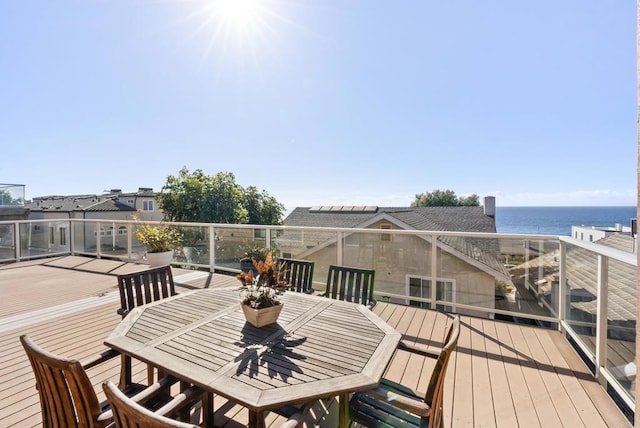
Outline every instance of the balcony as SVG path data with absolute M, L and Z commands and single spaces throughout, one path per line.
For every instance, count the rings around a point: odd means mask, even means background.
M 440 345 L 448 311 L 463 314 L 463 332 L 446 385 L 446 426 L 590 425 L 627 426 L 635 409 L 635 345 L 636 259 L 632 237 L 592 244 L 567 237 L 359 229 L 339 229 L 181 223 L 175 224 L 196 239 L 174 258 L 177 281 L 188 287 L 205 287 L 213 273 L 236 273 L 244 249 L 257 244 L 279 249 L 281 255 L 315 261 L 314 289 L 323 291 L 329 263 L 376 269 L 374 310 L 407 339 L 435 349 Z M 16 337 L 25 331 L 44 337 L 56 349 L 68 355 L 89 355 L 101 347 L 102 340 L 120 320 L 116 312 L 114 275 L 144 260 L 144 249 L 132 235 L 134 223 L 128 221 L 46 220 L 0 222 L 0 260 L 7 263 L 0 272 L 0 285 L 6 298 L 0 317 L 4 345 L 3 361 L 11 361 L 0 376 L 2 383 L 0 425 L 36 425 L 40 417 L 36 392 L 27 380 L 30 374 Z M 428 364 L 399 351 L 388 369 L 387 376 L 424 391 L 416 372 L 429 370 Z M 330 420 L 336 405 L 330 400 L 314 413 L 319 420 Z M 243 423 L 243 411 L 223 402 L 228 411 L 228 424 Z M 96 328 L 83 329 L 88 323 Z

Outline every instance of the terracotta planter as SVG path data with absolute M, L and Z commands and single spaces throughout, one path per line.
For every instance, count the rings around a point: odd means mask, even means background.
M 147 261 L 151 267 L 157 267 L 171 264 L 172 260 L 173 262 L 174 251 L 172 250 L 165 252 L 158 252 L 154 253 L 148 252 L 147 255 Z
M 261 327 L 272 324 L 276 322 L 282 309 L 284 305 L 282 304 L 261 309 L 253 309 L 251 306 L 242 304 L 241 305 L 246 321 L 256 327 Z

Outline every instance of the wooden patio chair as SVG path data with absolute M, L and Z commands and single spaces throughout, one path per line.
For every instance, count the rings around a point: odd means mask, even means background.
M 134 308 L 138 306 L 166 298 L 177 294 L 175 288 L 170 265 L 166 265 L 136 272 L 118 275 L 118 285 L 120 293 L 121 307 L 117 311 L 123 318 Z
M 163 415 L 176 413 L 180 408 L 192 402 L 194 398 L 201 395 L 201 391 L 195 387 L 189 387 L 175 397 L 167 404 L 154 412 L 138 404 L 121 391 L 113 382 L 109 381 L 103 383 L 103 389 L 110 407 L 113 413 L 113 417 L 116 427 L 121 428 L 195 428 L 200 426 L 172 419 Z
M 444 346 L 439 354 L 435 354 L 403 344 L 400 348 L 430 357 L 438 357 L 427 388 L 426 395 L 422 397 L 412 389 L 386 379 L 382 380 L 378 387 L 367 391 L 355 393 L 350 401 L 350 416 L 352 420 L 369 428 L 378 427 L 401 426 L 427 428 L 443 427 L 443 388 L 446 371 L 451 353 L 456 347 L 460 332 L 460 316 L 456 315 L 447 333 Z
M 312 284 L 313 280 L 314 262 L 310 261 L 285 258 L 280 258 L 281 267 L 284 271 L 283 279 L 290 285 L 290 290 L 298 292 L 304 292 L 309 294 L 313 292 Z
M 373 297 L 373 292 L 375 276 L 375 270 L 364 269 L 349 267 L 330 265 L 328 273 L 326 289 L 324 295 L 331 298 L 364 304 L 371 308 L 376 303 Z
M 121 307 L 116 312 L 124 318 L 130 311 L 136 307 L 166 298 L 178 294 L 176 293 L 170 264 L 136 272 L 118 275 L 118 286 L 120 294 Z M 131 358 L 123 354 L 120 384 L 127 384 L 131 382 Z M 151 384 L 154 380 L 154 368 L 148 364 L 148 383 Z M 158 377 L 163 376 L 160 372 Z
M 85 370 L 95 367 L 121 354 L 113 350 L 108 350 L 84 362 L 74 359 L 62 357 L 46 351 L 34 342 L 26 335 L 21 335 L 20 339 L 33 369 L 41 406 L 43 427 L 51 428 L 82 427 L 91 428 L 107 426 L 113 422 L 112 412 L 108 408 L 107 403 L 100 403 L 90 380 Z M 124 394 L 131 396 L 134 401 L 150 406 L 159 406 L 169 401 L 168 389 L 178 380 L 172 377 L 166 377 L 149 386 L 135 384 L 121 385 Z

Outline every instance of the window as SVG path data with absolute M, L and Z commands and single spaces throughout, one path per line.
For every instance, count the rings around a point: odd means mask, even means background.
M 55 228 L 52 226 L 50 226 L 49 229 L 49 243 L 50 245 L 54 245 L 55 243 Z
M 60 245 L 62 246 L 66 246 L 66 228 L 64 227 L 60 227 L 59 230 Z
M 254 240 L 266 240 L 266 229 L 254 229 Z
M 35 231 L 39 231 L 37 232 L 41 231 L 41 225 L 37 224 L 33 226 L 33 230 Z
M 431 298 L 431 279 L 424 277 L 408 277 L 407 292 L 408 295 L 427 299 Z M 448 279 L 437 279 L 436 299 L 439 301 L 455 302 L 455 284 L 454 280 Z M 416 300 L 410 300 L 408 305 L 424 308 L 429 308 L 431 307 L 430 303 Z M 455 309 L 451 306 L 437 304 L 435 309 L 442 311 L 455 312 Z
M 143 210 L 146 211 L 154 211 L 154 201 L 152 200 L 146 200 L 144 201 L 143 202 Z
M 392 241 L 392 236 L 391 234 L 383 233 L 384 234 L 380 234 L 380 240 L 383 241 Z M 380 225 L 380 229 L 385 230 L 391 230 L 393 226 L 389 223 L 381 223 Z
M 125 226 L 119 226 L 118 229 L 118 235 L 127 235 L 127 227 Z

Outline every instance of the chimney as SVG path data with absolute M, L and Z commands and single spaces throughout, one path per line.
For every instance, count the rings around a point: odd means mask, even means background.
M 485 215 L 490 217 L 495 218 L 496 208 L 495 201 L 495 197 L 493 196 L 486 196 L 484 199 L 484 213 Z

